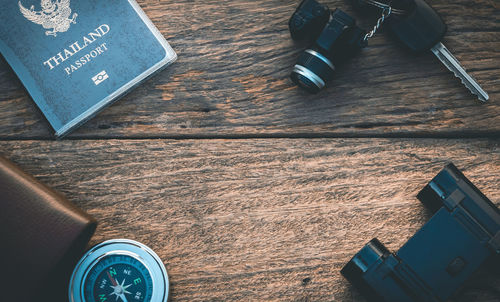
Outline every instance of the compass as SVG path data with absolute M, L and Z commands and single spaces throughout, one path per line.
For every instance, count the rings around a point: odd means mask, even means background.
M 69 298 L 70 302 L 109 302 L 113 301 L 124 302 L 166 302 L 168 298 L 169 284 L 167 272 L 160 258 L 148 247 L 138 242 L 124 239 L 106 241 L 94 247 L 85 254 L 74 269 L 70 282 L 69 291 Z

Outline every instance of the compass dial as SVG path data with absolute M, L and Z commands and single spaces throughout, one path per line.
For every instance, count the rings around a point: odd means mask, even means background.
M 134 301 L 143 302 L 151 300 L 153 288 L 153 282 L 150 274 L 146 266 L 137 259 L 132 256 L 124 254 L 117 254 L 106 256 L 99 261 L 89 272 L 84 285 L 84 296 L 87 301 L 97 301 L 101 302 L 108 301 Z
M 127 302 L 135 302 L 168 301 L 168 275 L 159 257 L 151 250 L 138 242 L 122 239 L 108 241 L 96 246 L 84 255 L 73 272 L 70 285 L 69 292 L 71 302 L 106 302 L 110 301 Z

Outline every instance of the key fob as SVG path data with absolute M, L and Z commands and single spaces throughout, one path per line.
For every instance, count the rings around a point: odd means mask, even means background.
M 393 14 L 388 21 L 388 25 L 390 29 L 397 38 L 412 51 L 417 53 L 429 50 L 432 47 L 442 40 L 447 30 L 447 26 L 439 15 L 423 0 L 396 0 L 392 2 L 394 6 L 398 6 L 398 2 L 402 2 L 400 6 L 411 7 L 409 11 L 404 15 L 397 15 Z M 414 5 L 411 5 L 410 1 L 414 1 Z

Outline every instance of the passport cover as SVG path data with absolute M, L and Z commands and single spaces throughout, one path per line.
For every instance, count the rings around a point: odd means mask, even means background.
M 135 1 L 131 0 L 2 0 L 2 8 L 0 12 L 0 51 L 20 79 L 35 102 L 44 114 L 54 129 L 56 137 L 62 137 L 93 116 L 99 111 L 131 90 L 135 86 L 176 59 L 176 54 Z

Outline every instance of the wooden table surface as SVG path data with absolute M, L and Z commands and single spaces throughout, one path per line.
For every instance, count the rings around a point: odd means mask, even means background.
M 429 219 L 429 214 L 414 196 L 447 162 L 454 162 L 495 204 L 500 205 L 500 3 L 495 0 L 428 0 L 449 25 L 444 42 L 490 95 L 491 101 L 482 105 L 429 53 L 415 58 L 398 45 L 382 30 L 358 56 L 339 69 L 329 88 L 314 97 L 294 87 L 287 76 L 304 45 L 291 42 L 286 23 L 299 1 L 239 0 L 139 0 L 141 6 L 180 55 L 177 62 L 104 111 L 62 141 L 54 141 L 51 128 L 4 60 L 0 58 L 0 153 L 57 190 L 98 219 L 100 224 L 90 244 L 121 237 L 138 240 L 153 248 L 164 261 L 170 276 L 172 301 L 365 301 L 338 271 L 367 242 L 375 236 L 395 251 Z M 455 301 L 500 301 L 500 277 L 496 271 L 486 271 L 476 278 Z M 352 11 L 348 1 L 323 1 L 333 8 L 339 6 L 360 19 L 358 23 L 366 29 L 373 21 Z

